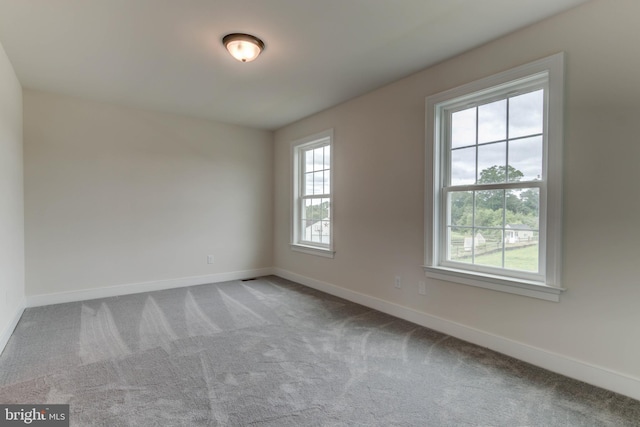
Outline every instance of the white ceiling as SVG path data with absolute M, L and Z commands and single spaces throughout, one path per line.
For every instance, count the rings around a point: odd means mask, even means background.
M 23 87 L 144 108 L 206 118 L 264 129 L 274 129 L 367 92 L 486 42 L 586 1 L 582 0 L 0 0 L 0 40 L 12 63 Z M 264 40 L 267 48 L 256 61 L 244 64 L 236 61 L 226 53 L 220 39 L 230 32 L 248 32 Z

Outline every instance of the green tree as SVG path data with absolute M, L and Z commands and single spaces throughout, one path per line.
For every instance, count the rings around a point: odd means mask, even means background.
M 537 189 L 515 190 L 498 190 L 481 190 L 475 192 L 475 200 L 473 191 L 458 191 L 450 193 L 450 206 L 451 224 L 455 226 L 494 227 L 502 227 L 506 224 L 524 224 L 534 229 L 538 229 L 538 215 L 539 193 Z M 501 182 L 505 182 L 508 174 L 509 182 L 520 181 L 525 176 L 522 172 L 511 166 L 493 166 L 481 171 L 479 182 L 483 184 Z
M 499 210 L 506 206 L 507 210 L 515 213 L 521 211 L 522 207 L 522 201 L 518 195 L 510 191 L 505 192 L 502 190 L 487 190 L 477 192 L 477 207 L 495 210 Z M 516 182 L 521 180 L 525 176 L 522 172 L 510 165 L 508 167 L 495 165 L 481 171 L 478 183 L 482 184 L 497 183 L 510 182 Z
M 473 193 L 470 191 L 465 191 L 461 192 L 453 192 L 450 197 L 451 209 L 451 223 L 454 225 L 465 225 L 469 226 L 472 225 L 473 207 Z
M 519 181 L 525 176 L 522 172 L 510 165 L 508 167 L 495 165 L 480 171 L 480 177 L 478 181 L 479 184 L 498 183 L 507 182 L 507 173 L 508 175 L 508 181 L 511 182 Z
M 502 227 L 503 219 L 502 210 L 495 210 L 483 208 L 477 208 L 475 214 L 475 227 Z
M 476 191 L 476 209 L 478 210 L 485 209 L 493 211 L 502 210 L 504 206 L 504 190 L 485 190 L 481 191 Z
M 536 189 L 528 189 L 521 192 L 519 196 L 521 201 L 521 205 L 520 208 L 522 213 L 526 215 L 533 215 L 538 216 L 539 202 L 539 191 Z
M 305 206 L 305 218 L 309 220 L 319 221 L 329 216 L 329 202 L 323 202 L 323 203 L 316 205 Z

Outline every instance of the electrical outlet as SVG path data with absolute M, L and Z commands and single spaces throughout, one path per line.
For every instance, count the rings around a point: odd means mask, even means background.
M 207 264 L 213 264 L 214 262 L 214 256 L 212 255 L 208 255 L 207 258 Z
M 418 286 L 418 294 L 422 295 L 426 295 L 426 282 L 424 281 L 419 281 Z
M 395 278 L 394 287 L 400 289 L 402 286 L 401 280 L 401 276 L 400 275 L 396 275 Z

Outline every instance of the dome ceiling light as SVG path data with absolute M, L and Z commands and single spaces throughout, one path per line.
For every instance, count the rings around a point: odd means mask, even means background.
M 232 56 L 239 61 L 244 62 L 251 62 L 257 58 L 265 47 L 264 42 L 258 38 L 249 34 L 237 33 L 232 33 L 223 37 L 222 42 Z

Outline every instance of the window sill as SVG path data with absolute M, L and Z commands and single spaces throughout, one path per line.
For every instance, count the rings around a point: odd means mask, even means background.
M 424 269 L 426 276 L 431 278 L 478 287 L 525 296 L 556 302 L 559 302 L 561 293 L 566 290 L 563 288 L 550 286 L 543 283 L 494 275 L 478 273 L 470 273 L 466 271 L 442 267 L 425 266 Z
M 329 249 L 327 249 L 316 247 L 297 244 L 290 244 L 291 249 L 294 251 L 305 253 L 307 254 L 320 256 L 328 258 L 334 258 L 335 252 Z

